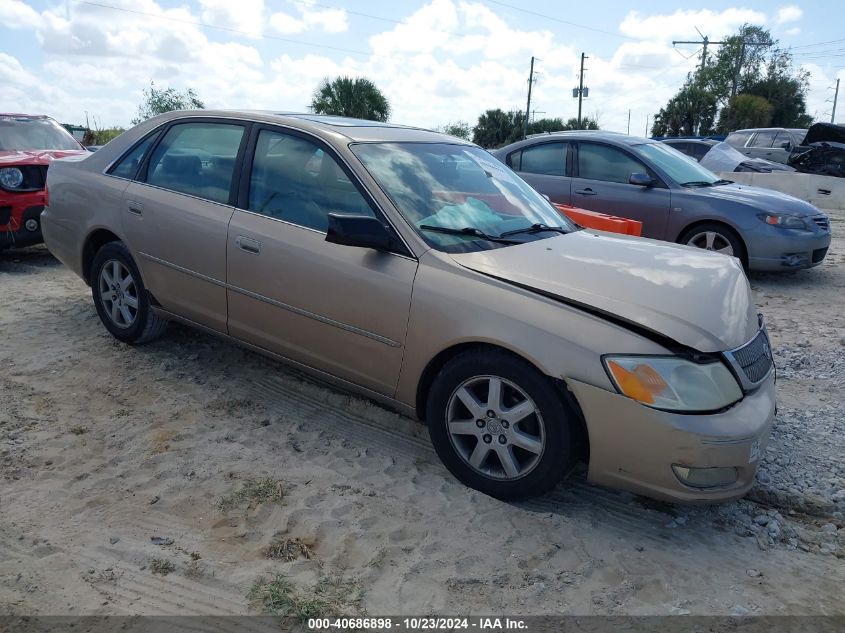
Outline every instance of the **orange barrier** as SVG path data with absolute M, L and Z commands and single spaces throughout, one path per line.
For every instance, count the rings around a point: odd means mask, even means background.
M 568 217 L 582 227 L 635 236 L 641 236 L 642 222 L 634 220 L 587 210 L 568 205 L 554 204 L 558 209 Z

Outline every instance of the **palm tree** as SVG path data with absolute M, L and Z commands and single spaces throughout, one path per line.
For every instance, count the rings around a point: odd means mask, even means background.
M 388 120 L 391 109 L 387 99 L 371 80 L 364 78 L 352 78 L 344 76 L 333 79 L 325 78 L 315 91 L 310 106 L 314 113 L 344 116 L 378 121 L 383 122 Z

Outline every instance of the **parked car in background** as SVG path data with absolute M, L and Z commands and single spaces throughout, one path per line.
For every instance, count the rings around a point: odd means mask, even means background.
M 642 236 L 686 244 L 735 256 L 751 270 L 788 270 L 817 266 L 824 258 L 831 240 L 829 218 L 813 205 L 776 191 L 737 184 L 721 178 L 662 142 L 615 133 L 579 131 L 538 135 L 499 149 L 494 154 L 523 177 L 531 185 L 554 202 L 638 220 L 643 223 Z
M 427 421 L 433 445 L 450 471 L 466 484 L 501 499 L 519 498 L 549 490 L 588 454 L 590 480 L 665 499 L 704 501 L 739 497 L 750 488 L 768 438 L 775 407 L 773 367 L 765 328 L 755 309 L 748 281 L 736 259 L 683 247 L 579 230 L 532 188 L 483 149 L 453 137 L 413 128 L 345 118 L 232 111 L 173 112 L 141 123 L 84 160 L 59 160 L 49 172 L 50 205 L 43 216 L 47 245 L 56 256 L 91 285 L 94 305 L 106 329 L 121 342 L 142 343 L 162 334 L 168 319 L 191 324 L 284 360 Z
M 764 128 L 738 130 L 729 134 L 725 140 L 730 145 L 742 154 L 751 158 L 759 158 L 787 164 L 790 156 L 794 151 L 803 149 L 803 143 L 808 129 Z
M 756 158 L 749 158 L 740 153 L 727 143 L 709 139 L 676 139 L 668 138 L 660 141 L 694 159 L 708 169 L 715 172 L 722 171 L 768 173 L 775 171 L 795 171 L 795 169 L 786 165 L 772 161 Z
M 818 123 L 811 126 L 804 141 L 806 149 L 792 155 L 789 160 L 789 164 L 801 172 L 807 173 L 840 177 L 845 177 L 845 126 L 826 123 Z
M 7 114 L 0 113 L 0 249 L 11 247 L 24 247 L 42 242 L 41 222 L 40 218 L 45 202 L 45 181 L 48 167 L 55 159 L 76 154 L 87 154 L 86 150 L 59 124 L 49 117 L 39 115 Z

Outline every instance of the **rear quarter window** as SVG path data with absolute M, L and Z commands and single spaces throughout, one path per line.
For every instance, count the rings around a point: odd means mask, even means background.
M 744 147 L 751 136 L 751 132 L 743 131 L 737 131 L 729 134 L 725 141 L 730 145 L 736 148 L 740 148 Z

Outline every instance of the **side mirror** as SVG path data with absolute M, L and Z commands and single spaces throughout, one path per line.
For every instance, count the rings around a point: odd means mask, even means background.
M 630 174 L 629 180 L 629 184 L 646 187 L 652 186 L 654 184 L 654 180 L 647 174 L 642 172 L 635 172 Z
M 790 149 L 791 147 L 791 142 L 789 141 L 783 141 L 780 145 L 781 148 L 784 149 Z
M 355 247 L 370 248 L 380 251 L 388 251 L 395 248 L 395 241 L 387 228 L 380 220 L 371 216 L 336 214 L 328 214 L 328 228 L 325 240 L 331 243 Z

